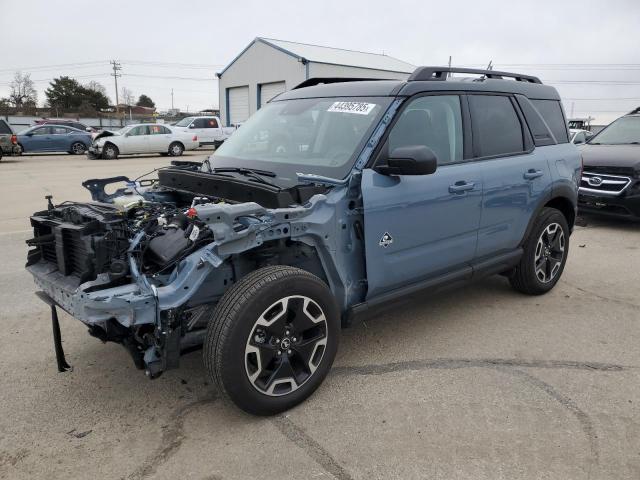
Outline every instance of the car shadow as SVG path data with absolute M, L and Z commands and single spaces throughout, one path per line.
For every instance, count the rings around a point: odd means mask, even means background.
M 589 213 L 581 213 L 576 220 L 576 226 L 588 228 L 608 228 L 626 231 L 640 231 L 640 221 L 630 218 L 628 219 L 620 217 L 612 217 Z

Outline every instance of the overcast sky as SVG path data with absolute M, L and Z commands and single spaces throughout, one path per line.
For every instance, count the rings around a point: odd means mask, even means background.
M 42 102 L 49 79 L 66 74 L 84 83 L 94 79 L 102 83 L 113 101 L 115 96 L 109 60 L 120 60 L 123 68 L 119 82 L 138 95 L 145 92 L 161 110 L 171 107 L 171 87 L 176 108 L 196 110 L 218 106 L 216 72 L 224 68 L 254 37 L 259 36 L 387 54 L 417 65 L 445 65 L 451 54 L 454 65 L 485 65 L 492 59 L 495 68 L 539 75 L 545 83 L 554 84 L 564 98 L 565 109 L 576 116 L 595 115 L 599 121 L 608 121 L 640 105 L 640 0 L 565 1 L 561 0 L 405 1 L 356 0 L 290 1 L 271 0 L 226 2 L 175 0 L 93 2 L 85 0 L 50 1 L 1 0 L 0 33 L 2 49 L 0 71 L 0 96 L 6 96 L 14 70 L 32 73 Z

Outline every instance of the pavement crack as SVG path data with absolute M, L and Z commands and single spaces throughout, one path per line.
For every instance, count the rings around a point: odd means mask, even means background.
M 162 438 L 159 446 L 154 453 L 147 457 L 137 469 L 127 477 L 131 480 L 140 480 L 148 477 L 156 472 L 160 466 L 167 462 L 179 449 L 185 437 L 184 432 L 184 422 L 185 418 L 190 412 L 199 407 L 213 402 L 217 400 L 216 396 L 204 398 L 181 406 L 172 413 L 162 434 Z
M 476 367 L 485 368 L 506 367 L 519 368 L 570 369 L 593 371 L 619 371 L 626 370 L 632 367 L 606 363 L 548 360 L 493 359 L 469 359 L 441 358 L 443 359 L 417 360 L 358 366 L 340 366 L 332 368 L 331 375 L 378 375 L 402 371 L 433 369 L 454 369 Z
M 563 280 L 563 284 L 565 284 L 576 290 L 587 295 L 606 301 L 611 302 L 629 307 L 636 309 L 640 308 L 640 304 L 636 304 L 632 302 L 625 300 L 605 296 L 578 286 L 568 281 Z
M 562 394 L 552 386 L 532 374 L 516 369 L 504 369 L 509 373 L 523 379 L 528 383 L 541 390 L 568 410 L 574 415 L 580 424 L 589 444 L 591 454 L 589 458 L 590 462 L 587 478 L 592 478 L 592 473 L 593 467 L 599 465 L 599 450 L 596 431 L 594 424 L 589 416 L 569 397 Z
M 352 480 L 351 476 L 323 447 L 303 430 L 286 416 L 273 417 L 272 422 L 280 431 L 283 435 L 296 445 L 303 449 L 307 454 L 327 472 L 339 480 Z

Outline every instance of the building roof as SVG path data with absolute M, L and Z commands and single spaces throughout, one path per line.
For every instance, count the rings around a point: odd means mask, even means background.
M 415 70 L 415 66 L 393 57 L 387 55 L 335 48 L 295 42 L 260 37 L 256 37 L 239 55 L 218 74 L 220 76 L 249 48 L 256 42 L 261 42 L 296 58 L 301 61 L 355 67 L 394 72 L 411 73 Z

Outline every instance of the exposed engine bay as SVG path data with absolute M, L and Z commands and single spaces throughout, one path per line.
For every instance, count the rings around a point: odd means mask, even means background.
M 364 291 L 355 279 L 328 278 L 323 263 L 336 255 L 336 239 L 326 233 L 336 231 L 336 222 L 348 222 L 334 217 L 336 212 L 347 211 L 346 185 L 337 187 L 319 182 L 302 182 L 295 187 L 283 188 L 269 182 L 256 180 L 252 174 L 207 172 L 198 162 L 174 162 L 173 166 L 158 170 L 158 180 L 130 180 L 126 177 L 87 180 L 83 184 L 91 193 L 93 201 L 54 203 L 49 196 L 47 209 L 35 213 L 31 218 L 34 236 L 26 242 L 29 246 L 27 265 L 43 295 L 88 326 L 90 334 L 102 340 L 121 343 L 130 351 L 137 366 L 153 378 L 166 369 L 177 367 L 180 354 L 202 345 L 208 319 L 216 303 L 228 288 L 246 273 L 270 264 L 294 265 L 314 273 L 329 283 L 342 283 L 344 291 L 360 297 Z M 340 253 L 364 255 L 355 239 L 351 250 Z M 340 231 L 352 236 L 357 230 L 357 224 Z M 125 184 L 108 194 L 104 187 Z M 364 278 L 363 266 L 351 276 Z M 355 213 L 349 223 L 362 222 Z M 344 202 L 344 208 L 335 209 L 335 202 Z

